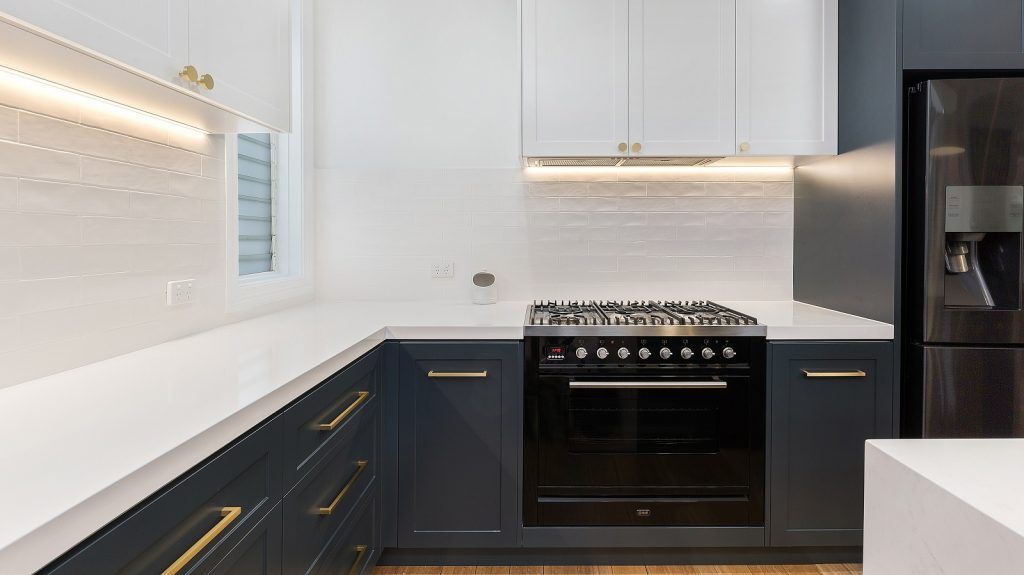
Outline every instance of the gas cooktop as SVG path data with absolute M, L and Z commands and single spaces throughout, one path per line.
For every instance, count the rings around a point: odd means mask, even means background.
M 525 330 L 526 335 L 731 335 L 766 336 L 766 327 L 758 324 L 755 318 L 709 301 L 574 301 L 536 301 L 529 308 Z

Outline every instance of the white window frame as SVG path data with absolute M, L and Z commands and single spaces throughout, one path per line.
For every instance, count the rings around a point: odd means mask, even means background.
M 314 224 L 313 134 L 312 123 L 313 99 L 312 73 L 313 69 L 313 0 L 292 0 L 292 36 L 295 40 L 292 49 L 292 133 L 279 135 L 277 149 L 277 199 L 274 206 L 276 223 L 275 264 L 273 271 L 239 276 L 238 253 L 238 210 L 237 135 L 225 135 L 226 181 L 225 233 L 226 307 L 229 316 L 246 317 L 313 298 Z

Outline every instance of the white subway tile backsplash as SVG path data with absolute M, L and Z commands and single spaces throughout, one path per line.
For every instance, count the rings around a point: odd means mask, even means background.
M 639 240 L 668 240 L 675 239 L 679 236 L 678 228 L 669 226 L 657 226 L 650 225 L 646 226 L 623 227 L 619 233 L 619 238 L 626 241 Z
M 789 182 L 766 182 L 764 186 L 764 195 L 771 197 L 794 197 L 794 187 L 793 182 Z
M 695 168 L 691 169 L 495 170 L 344 171 L 335 169 L 318 171 L 318 281 L 321 297 L 364 299 L 466 299 L 470 273 L 483 266 L 498 275 L 500 296 L 508 300 L 550 297 L 703 297 L 725 299 L 792 298 L 792 197 L 781 190 L 791 189 L 792 169 L 753 169 Z M 456 259 L 456 278 L 442 281 L 429 279 L 429 262 L 440 256 Z M 382 224 L 390 220 L 402 224 L 392 229 Z
M 21 248 L 21 279 L 35 279 L 56 278 L 81 275 L 82 271 L 82 262 L 80 254 L 82 248 L 78 246 L 35 246 Z
M 13 305 L 9 304 L 8 311 L 12 311 L 16 314 L 30 314 L 36 312 L 54 310 L 72 307 L 81 303 L 80 293 L 81 277 L 60 277 L 56 278 L 23 281 L 12 284 L 13 289 L 11 294 Z
M 80 219 L 71 215 L 37 214 L 11 212 L 5 213 L 0 212 L 0 245 L 20 245 L 24 246 L 47 245 L 75 245 L 80 243 L 82 235 Z
M 100 152 L 107 158 L 126 159 L 133 142 L 131 138 L 118 134 L 85 126 L 76 123 L 27 112 L 19 112 L 19 142 L 40 147 L 89 155 Z
M 18 205 L 18 180 L 15 178 L 4 178 L 0 177 L 0 211 L 13 211 L 17 209 Z
M 201 167 L 201 175 L 204 177 L 216 180 L 224 180 L 225 178 L 226 162 L 222 159 L 199 156 L 202 158 Z
M 19 182 L 19 209 L 24 212 L 44 212 L 89 215 L 124 216 L 129 212 L 129 192 L 122 190 L 117 190 L 72 184 L 24 179 Z
M 108 111 L 90 104 L 0 86 L 0 105 L 0 125 L 0 366 L 0 388 L 215 326 L 224 321 L 224 137 L 202 135 Z M 167 308 L 163 302 L 167 280 L 196 278 L 200 302 L 190 306 Z
M 175 196 L 133 192 L 130 198 L 130 215 L 135 218 L 142 218 L 178 220 L 199 220 L 201 216 L 201 201 L 197 199 Z
M 647 195 L 648 186 L 642 183 L 626 182 L 599 182 L 587 184 L 587 195 L 591 196 L 620 198 L 633 196 L 638 197 L 642 197 Z
M 166 242 L 168 237 L 166 223 L 159 220 L 135 219 L 131 218 L 91 217 L 82 217 L 82 243 L 86 245 L 107 244 L 133 245 L 138 244 L 162 244 Z
M 68 181 L 77 181 L 81 175 L 80 157 L 72 154 L 10 142 L 0 140 L 0 175 L 10 175 L 24 177 Z
M 131 245 L 110 244 L 112 245 L 84 245 L 79 248 L 78 255 L 80 259 L 80 273 L 84 275 L 101 274 L 108 274 L 129 271 L 136 253 L 139 248 Z
M 18 278 L 20 273 L 20 258 L 19 249 L 15 247 L 0 247 L 0 281 Z
M 791 210 L 790 212 L 768 212 L 764 213 L 764 224 L 768 227 L 793 228 L 794 224 L 794 214 Z
M 122 162 L 90 157 L 81 157 L 81 182 L 103 187 L 143 191 L 157 193 L 168 193 L 170 177 L 169 172 L 152 168 Z
M 18 112 L 12 108 L 0 107 L 0 139 L 15 141 L 18 135 Z
M 764 195 L 764 184 L 760 182 L 713 182 L 706 184 L 707 196 L 736 197 L 759 197 Z
M 182 174 L 170 173 L 168 177 L 168 186 L 165 192 L 172 195 L 203 199 L 223 201 L 224 185 L 223 179 L 219 180 L 203 177 Z
M 652 182 L 647 185 L 647 195 L 653 197 L 669 197 L 702 196 L 707 195 L 707 185 L 703 182 Z

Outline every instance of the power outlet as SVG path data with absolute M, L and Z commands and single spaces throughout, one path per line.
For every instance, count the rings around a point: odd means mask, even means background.
M 194 286 L 194 279 L 188 279 L 168 282 L 166 293 L 168 306 L 174 306 L 193 303 L 195 301 Z
M 454 278 L 454 270 L 455 264 L 453 260 L 447 259 L 440 259 L 433 262 L 431 269 L 431 278 Z

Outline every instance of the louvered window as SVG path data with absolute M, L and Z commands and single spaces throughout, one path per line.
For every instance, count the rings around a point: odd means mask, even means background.
M 273 271 L 277 268 L 276 222 L 278 189 L 277 136 L 270 134 L 239 134 L 237 147 L 238 197 L 238 260 L 240 276 Z

